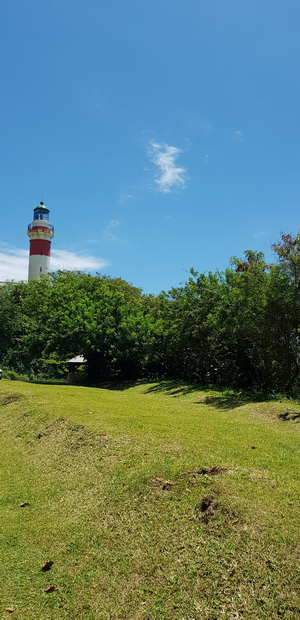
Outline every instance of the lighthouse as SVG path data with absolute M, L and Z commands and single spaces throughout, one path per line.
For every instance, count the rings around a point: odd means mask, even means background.
M 32 223 L 28 225 L 28 229 L 27 234 L 30 240 L 28 280 L 39 279 L 42 275 L 47 274 L 50 270 L 50 253 L 51 241 L 54 235 L 54 228 L 49 221 L 49 210 L 42 201 L 40 203 L 33 211 L 33 219 Z

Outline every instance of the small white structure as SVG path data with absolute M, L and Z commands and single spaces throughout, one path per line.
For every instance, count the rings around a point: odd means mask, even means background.
M 51 241 L 54 235 L 54 228 L 49 221 L 49 210 L 42 201 L 40 203 L 33 211 L 33 220 L 31 224 L 29 224 L 27 234 L 30 240 L 29 263 L 28 280 L 39 279 L 42 275 L 47 274 L 50 270 L 50 255 Z
M 75 364 L 79 365 L 84 364 L 88 361 L 81 355 L 77 355 L 76 357 L 72 358 L 69 360 L 67 360 L 67 363 L 71 364 Z
M 77 355 L 77 356 L 68 360 L 67 361 L 68 366 L 69 370 L 68 375 L 68 383 L 71 384 L 75 384 L 78 378 L 76 370 L 77 372 L 78 367 L 82 365 L 87 363 L 87 360 L 81 355 Z

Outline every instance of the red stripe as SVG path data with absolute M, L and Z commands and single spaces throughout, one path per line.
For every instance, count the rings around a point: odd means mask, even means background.
M 50 231 L 51 232 L 49 227 L 43 226 L 38 226 L 32 225 L 31 229 L 30 229 L 31 231 L 38 230 L 42 230 L 46 232 Z
M 50 256 L 50 252 L 51 242 L 47 240 L 37 239 L 34 239 L 30 240 L 30 253 L 29 251 L 30 256 L 33 255 L 39 255 Z

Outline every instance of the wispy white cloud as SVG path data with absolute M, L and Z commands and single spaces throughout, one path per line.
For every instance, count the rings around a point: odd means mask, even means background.
M 116 231 L 117 231 L 121 224 L 119 220 L 112 219 L 109 223 L 104 229 L 102 233 L 102 237 L 104 241 L 118 243 L 122 243 L 126 245 L 127 241 L 119 237 Z
M 0 243 L 0 281 L 11 280 L 27 280 L 28 272 L 28 263 L 29 255 L 28 250 L 16 248 L 5 243 Z M 81 253 L 75 253 L 65 250 L 61 250 L 53 249 L 51 256 L 51 270 L 55 271 L 59 269 L 65 270 L 93 271 L 102 269 L 109 264 L 106 260 Z
M 200 123 L 200 128 L 202 132 L 207 134 L 212 128 L 212 127 L 211 123 L 206 120 L 202 120 Z
M 112 219 L 110 222 L 110 227 L 113 228 L 119 227 L 121 223 L 119 220 Z
M 187 149 L 190 149 L 192 147 L 193 143 L 191 139 L 189 138 L 184 138 L 184 141 Z
M 0 249 L 0 281 L 13 280 L 26 280 L 28 273 L 28 250 L 19 249 L 12 247 L 7 244 L 1 244 Z
M 119 204 L 122 204 L 128 201 L 136 199 L 135 198 L 135 196 L 133 194 L 129 193 L 124 193 L 120 195 L 119 200 Z
M 66 270 L 93 271 L 101 269 L 108 266 L 109 262 L 104 259 L 80 253 L 75 254 L 66 250 L 56 250 L 56 249 L 52 251 L 51 260 L 51 270 L 54 271 L 59 269 Z
M 234 133 L 235 138 L 240 141 L 244 140 L 243 139 L 243 135 L 242 131 L 238 130 L 237 129 Z
M 259 238 L 267 234 L 264 232 L 258 232 L 253 234 L 253 238 Z
M 186 175 L 186 168 L 177 165 L 177 159 L 182 150 L 178 148 L 164 143 L 159 143 L 152 140 L 150 143 L 149 152 L 150 160 L 157 166 L 158 170 L 155 177 L 155 184 L 159 192 L 168 193 L 177 188 L 184 188 L 187 176 Z
M 187 115 L 185 119 L 185 122 L 188 127 L 194 131 L 200 132 L 203 136 L 207 136 L 213 128 L 211 123 L 208 119 L 203 118 L 193 111 L 188 111 Z

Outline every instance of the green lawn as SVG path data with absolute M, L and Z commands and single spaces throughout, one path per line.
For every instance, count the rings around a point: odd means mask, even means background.
M 0 501 L 1 540 L 0 545 L 0 617 L 24 620 L 72 619 L 127 620 L 196 620 L 300 618 L 299 581 L 300 538 L 299 515 L 300 407 L 290 401 L 252 403 L 232 394 L 196 390 L 170 383 L 141 385 L 122 389 L 105 389 L 35 384 L 2 380 L 0 386 L 0 444 L 1 448 Z M 54 562 L 50 570 L 42 572 L 42 564 L 50 560 Z M 50 585 L 58 588 L 52 592 L 44 592 Z

